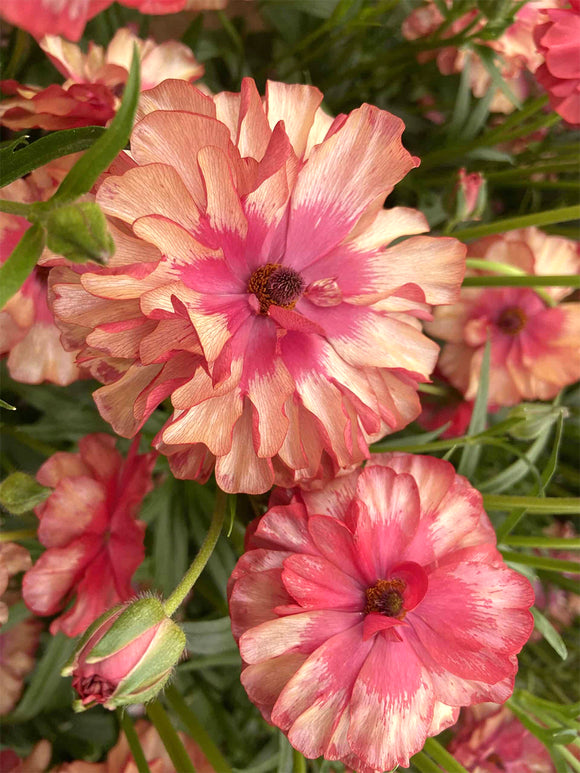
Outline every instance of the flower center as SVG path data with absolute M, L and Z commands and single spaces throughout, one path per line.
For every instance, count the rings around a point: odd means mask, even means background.
M 271 304 L 289 309 L 293 309 L 304 290 L 305 284 L 300 274 L 292 268 L 272 263 L 267 263 L 254 271 L 248 283 L 247 292 L 255 294 L 260 304 L 260 314 L 266 315 Z
M 94 675 L 74 680 L 76 684 L 72 683 L 74 687 L 83 701 L 91 699 L 99 703 L 104 703 L 115 692 L 115 685 L 95 673 Z
M 403 593 L 406 588 L 406 583 L 400 579 L 394 579 L 390 580 L 378 580 L 374 585 L 366 589 L 366 600 L 365 613 L 379 613 L 388 617 L 396 617 L 401 619 L 405 616 Z
M 509 335 L 514 336 L 518 334 L 524 327 L 527 321 L 526 315 L 522 309 L 518 307 L 508 307 L 501 312 L 497 324 L 501 331 Z

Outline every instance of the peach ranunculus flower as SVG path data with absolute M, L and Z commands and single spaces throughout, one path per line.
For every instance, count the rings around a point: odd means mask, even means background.
M 458 731 L 449 746 L 449 750 L 460 764 L 473 773 L 554 773 L 555 769 L 549 751 L 512 713 L 507 707 L 491 703 L 486 703 L 463 710 L 458 725 Z
M 570 7 L 549 8 L 545 10 L 537 21 L 538 26 L 534 29 L 534 39 L 544 61 L 535 72 L 536 80 L 548 91 L 552 108 L 574 127 L 580 127 L 580 57 L 578 53 L 580 49 L 580 0 L 570 0 Z
M 339 760 L 360 773 L 371 773 L 409 765 L 409 758 L 423 747 L 427 737 L 436 735 L 456 721 L 461 707 L 484 701 L 505 701 L 513 690 L 518 654 L 532 631 L 533 619 L 528 610 L 535 596 L 528 580 L 506 566 L 496 548 L 495 532 L 482 506 L 481 494 L 445 460 L 407 454 L 375 454 L 364 468 L 336 479 L 319 491 L 294 491 L 289 503 L 271 507 L 248 531 L 246 550 L 231 576 L 228 590 L 232 630 L 243 658 L 242 684 L 267 721 L 287 733 L 290 743 L 308 758 Z
M 29 569 L 32 563 L 28 551 L 17 543 L 0 543 L 0 685 L 0 716 L 9 713 L 17 703 L 20 697 L 26 675 L 35 667 L 35 653 L 38 646 L 42 626 L 41 622 L 33 618 L 25 619 L 4 630 L 1 626 L 8 620 L 10 607 L 20 600 L 20 591 L 8 587 L 12 577 Z M 0 766 L 0 770 L 6 770 Z
M 66 347 L 83 349 L 77 357 L 104 386 L 94 394 L 99 410 L 121 436 L 133 436 L 160 402 L 171 395 L 174 413 L 153 442 L 168 457 L 176 477 L 206 480 L 214 467 L 219 487 L 229 492 L 264 493 L 276 482 L 283 485 L 338 472 L 367 458 L 369 442 L 408 424 L 420 411 L 416 384 L 429 378 L 437 356 L 437 346 L 421 333 L 421 320 L 430 318 L 428 304 L 450 303 L 457 297 L 464 270 L 464 246 L 454 239 L 416 236 L 389 248 L 395 238 L 429 230 L 422 213 L 404 208 L 382 209 L 383 201 L 397 182 L 419 163 L 401 146 L 402 120 L 369 104 L 333 120 L 320 109 L 321 93 L 314 87 L 270 82 L 263 100 L 251 79 L 244 79 L 241 94 L 223 93 L 210 98 L 189 84 L 169 80 L 144 95 L 122 174 L 107 177 L 97 192 L 97 201 L 118 228 L 116 268 L 96 268 L 82 275 L 76 267 L 56 269 L 51 276 L 53 303 Z
M 33 86 L 19 84 L 15 81 L 2 81 L 3 93 L 15 95 L 0 102 L 0 123 L 14 130 L 39 127 L 48 130 L 71 128 L 89 125 L 106 125 L 114 115 L 120 104 L 120 96 L 128 78 L 134 45 L 138 48 L 141 65 L 141 90 L 150 89 L 167 78 L 195 80 L 203 76 L 203 68 L 186 45 L 172 40 L 157 45 L 153 39 L 142 40 L 126 28 L 118 30 L 106 50 L 90 41 L 88 53 L 83 53 L 80 47 L 60 37 L 50 35 L 43 37 L 39 44 L 66 80 L 61 86 L 54 84 L 44 89 Z
M 92 763 L 77 761 L 61 764 L 53 773 L 134 773 L 137 769 L 126 738 L 125 734 L 121 733 L 115 746 L 109 751 L 106 761 L 99 763 Z M 144 719 L 140 719 L 134 725 L 142 748 L 151 773 L 175 773 L 175 768 L 157 731 L 154 726 Z M 208 761 L 196 742 L 184 733 L 178 732 L 180 737 L 197 773 L 218 773 Z
M 10 375 L 14 380 L 25 383 L 36 384 L 46 381 L 65 386 L 80 378 L 82 372 L 75 363 L 75 354 L 64 350 L 60 342 L 60 335 L 47 304 L 47 290 L 48 268 L 41 260 L 21 287 L 0 312 L 0 355 L 7 355 L 7 364 Z M 18 180 L 0 190 L 0 198 L 23 203 L 45 200 L 51 196 L 79 156 L 75 154 L 60 159 L 36 170 L 26 177 Z M 0 212 L 0 262 L 5 262 L 30 224 L 25 218 Z
M 0 17 L 12 24 L 26 30 L 39 39 L 46 35 L 61 35 L 72 41 L 78 41 L 83 33 L 87 21 L 110 6 L 115 0 L 3 0 L 0 4 Z M 219 9 L 225 7 L 227 0 L 118 0 L 121 5 L 137 9 L 144 14 L 169 14 L 187 10 Z
M 507 85 L 518 99 L 524 100 L 530 92 L 526 74 L 535 70 L 542 61 L 534 43 L 534 29 L 542 8 L 558 6 L 559 0 L 534 0 L 526 3 L 516 14 L 513 22 L 497 40 L 477 39 L 478 44 L 488 47 L 499 55 L 499 69 Z M 440 72 L 445 75 L 462 72 L 467 65 L 470 69 L 470 83 L 473 94 L 478 98 L 484 97 L 493 87 L 492 79 L 480 56 L 468 47 L 444 46 L 445 39 L 458 34 L 472 23 L 477 16 L 479 10 L 472 8 L 453 22 L 442 36 L 442 47 L 432 52 L 424 52 L 419 55 L 419 62 L 435 58 Z M 415 40 L 435 33 L 445 19 L 433 0 L 427 0 L 427 3 L 415 9 L 403 23 L 402 32 L 407 40 Z M 489 107 L 492 112 L 511 113 L 515 108 L 513 102 L 497 87 Z M 452 4 L 451 0 L 445 0 L 449 8 Z M 484 25 L 482 20 L 475 30 Z
M 138 455 L 138 438 L 134 441 L 126 459 L 115 448 L 115 437 L 103 434 L 92 434 L 80 439 L 78 453 L 57 452 L 42 465 L 37 474 L 38 483 L 54 489 L 51 495 L 34 510 L 39 519 L 38 538 L 47 549 L 25 575 L 23 581 L 23 597 L 27 606 L 37 615 L 54 615 L 65 607 L 73 596 L 76 600 L 65 612 L 51 622 L 50 631 L 54 634 L 60 631 L 72 637 L 83 633 L 94 620 L 110 607 L 134 596 L 130 579 L 143 560 L 145 523 L 136 519 L 143 497 L 152 489 L 151 475 L 157 454 Z
M 499 288 L 466 288 L 462 290 L 460 302 L 448 308 L 435 310 L 435 320 L 427 325 L 430 334 L 446 342 L 437 364 L 443 376 L 469 400 L 474 400 L 479 384 L 481 362 L 488 335 L 491 341 L 491 361 L 488 400 L 494 406 L 510 406 L 525 400 L 550 400 L 564 387 L 580 379 L 580 302 L 569 302 L 550 307 L 532 288 L 520 287 Z M 480 239 L 468 246 L 468 257 L 503 263 L 519 268 L 530 275 L 577 274 L 580 268 L 580 255 L 577 242 L 557 236 L 548 235 L 534 227 Z M 545 288 L 554 301 L 560 300 L 572 291 L 568 287 Z

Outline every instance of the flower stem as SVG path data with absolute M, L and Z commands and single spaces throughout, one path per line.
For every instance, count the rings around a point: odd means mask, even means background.
M 0 199 L 0 211 L 11 214 L 27 218 L 30 212 L 30 205 L 24 203 L 7 200 Z
M 151 773 L 139 739 L 130 716 L 127 712 L 119 708 L 116 712 L 123 731 L 127 739 L 132 755 L 137 767 L 138 773 Z
M 525 508 L 531 512 L 536 513 L 559 514 L 578 513 L 580 510 L 580 498 L 568 497 L 550 497 L 518 496 L 485 494 L 483 496 L 484 507 L 487 509 L 505 511 L 520 507 Z
M 303 755 L 295 749 L 293 751 L 293 773 L 306 773 L 307 769 L 306 765 L 306 761 Z
M 189 756 L 184 746 L 161 703 L 157 700 L 148 704 L 146 708 L 147 714 L 154 725 L 176 769 L 180 773 L 195 773 L 195 769 Z
M 537 276 L 529 275 L 515 275 L 511 276 L 488 276 L 468 277 L 463 281 L 463 286 L 478 287 L 484 286 L 545 287 L 561 286 L 575 288 L 580 286 L 580 276 L 576 275 L 541 275 Z
M 492 223 L 476 225 L 458 230 L 453 234 L 462 240 L 471 239 L 526 227 L 531 226 L 543 226 L 580 219 L 580 204 L 516 217 L 496 220 Z
M 436 740 L 433 738 L 428 738 L 422 750 L 430 756 L 445 770 L 449 773 L 467 773 L 466 769 Z
M 178 585 L 165 602 L 164 607 L 168 616 L 172 615 L 180 605 L 195 583 L 209 560 L 221 533 L 225 517 L 227 498 L 226 493 L 218 489 L 211 523 L 207 535 L 190 567 Z
M 36 537 L 37 532 L 36 529 L 21 529 L 19 530 L 7 531 L 0 534 L 0 543 L 17 541 Z
M 492 271 L 503 276 L 514 276 L 529 277 L 521 268 L 495 261 L 487 261 L 482 259 L 472 258 L 468 258 L 466 261 L 467 268 L 471 269 L 487 271 Z M 556 305 L 556 301 L 550 297 L 548 293 L 540 287 L 534 287 L 536 292 L 546 304 L 552 307 Z M 580 279 L 580 277 L 573 277 L 573 279 Z
M 513 547 L 524 547 L 567 550 L 580 550 L 580 538 L 562 538 L 542 536 L 529 536 L 511 535 L 506 537 L 502 540 L 503 544 Z
M 569 561 L 550 557 L 533 555 L 511 551 L 507 551 L 501 550 L 504 560 L 534 567 L 538 569 L 542 569 L 564 573 L 569 572 L 578 572 L 578 563 L 575 561 Z
M 194 712 L 174 685 L 172 685 L 165 690 L 165 696 L 171 707 L 177 715 L 190 736 L 195 740 L 203 752 L 208 761 L 216 771 L 220 771 L 220 773 L 231 773 L 231 768 L 213 741 L 199 721 Z

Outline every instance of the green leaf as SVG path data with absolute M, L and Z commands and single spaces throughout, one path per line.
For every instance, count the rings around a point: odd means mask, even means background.
M 139 56 L 135 46 L 130 72 L 120 108 L 106 131 L 76 163 L 62 182 L 51 201 L 62 203 L 72 201 L 90 190 L 98 178 L 109 166 L 116 157 L 126 147 L 132 128 L 140 91 Z
M 23 472 L 14 472 L 4 479 L 0 485 L 0 505 L 13 515 L 20 515 L 30 511 L 39 504 L 43 502 L 52 492 L 52 489 L 39 485 L 33 477 Z
M 520 110 L 522 109 L 522 104 L 509 87 L 495 63 L 495 53 L 492 49 L 485 46 L 476 46 L 472 46 L 479 56 L 492 81 L 493 85 L 498 89 L 511 101 L 514 106 Z
M 84 262 L 91 260 L 101 263 L 105 262 L 114 254 L 115 248 L 114 242 L 108 231 L 106 219 L 101 209 L 96 202 L 78 201 L 50 211 L 46 221 L 47 231 L 47 245 L 49 249 L 73 262 Z
M 8 410 L 13 411 L 17 410 L 15 406 L 13 406 L 7 402 L 0 398 L 0 408 L 2 408 Z
M 448 126 L 448 134 L 451 136 L 457 136 L 465 123 L 469 115 L 471 100 L 471 84 L 470 80 L 471 72 L 471 60 L 467 58 L 460 77 L 460 82 L 451 120 Z
M 279 751 L 277 773 L 292 773 L 293 761 L 293 750 L 285 735 L 281 732 L 278 733 L 279 747 Z
M 580 565 L 578 562 L 550 557 L 526 554 L 509 551 L 501 550 L 501 552 L 505 561 L 557 572 L 566 573 L 577 573 Z
M 488 338 L 484 351 L 480 371 L 479 386 L 467 434 L 469 436 L 476 435 L 484 431 L 487 417 L 487 405 L 488 399 L 491 344 Z M 471 445 L 466 445 L 463 449 L 457 470 L 458 474 L 465 475 L 468 479 L 472 478 L 478 463 L 482 447 L 480 443 Z
M 45 242 L 45 232 L 41 225 L 35 224 L 27 230 L 4 264 L 0 266 L 0 310 L 17 293 L 34 268 L 44 248 Z
M 466 769 L 434 738 L 427 738 L 423 750 L 425 752 L 437 762 L 442 768 L 450 773 L 467 773 Z
M 209 621 L 184 622 L 181 626 L 185 632 L 187 640 L 187 648 L 190 653 L 203 655 L 212 654 L 219 654 L 236 650 L 236 645 L 231 632 L 231 625 L 229 616 Z
M 563 660 L 567 659 L 568 653 L 565 643 L 560 635 L 550 622 L 536 607 L 532 607 L 531 611 L 534 618 L 535 628 L 544 638 Z
M 580 203 L 575 205 L 537 212 L 531 214 L 501 219 L 497 219 L 490 223 L 480 224 L 459 229 L 454 234 L 457 238 L 469 240 L 512 230 L 533 226 L 539 227 L 567 222 L 580 219 Z M 472 282 L 463 281 L 465 286 L 473 286 Z M 470 277 L 470 281 L 481 277 Z M 518 280 L 517 276 L 510 279 Z M 519 286 L 517 282 L 514 286 Z
M 41 138 L 19 150 L 17 148 L 27 141 L 25 137 L 21 137 L 0 149 L 0 187 L 3 187 L 57 158 L 86 150 L 92 146 L 95 142 L 106 130 L 102 127 L 92 126 L 55 132 Z

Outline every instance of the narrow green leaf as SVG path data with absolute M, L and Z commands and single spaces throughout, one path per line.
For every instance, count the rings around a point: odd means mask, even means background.
M 580 276 L 576 275 L 519 275 L 509 276 L 488 276 L 466 277 L 461 284 L 465 287 L 535 287 L 551 287 L 560 286 L 574 288 L 580 287 Z M 459 231 L 456 235 L 460 236 Z
M 532 607 L 531 611 L 534 618 L 535 629 L 540 633 L 560 657 L 564 660 L 567 658 L 568 654 L 567 648 L 561 636 L 550 622 L 536 607 Z
M 423 750 L 425 752 L 437 762 L 442 768 L 450 773 L 468 773 L 466 769 L 434 738 L 428 738 L 425 743 Z
M 441 768 L 423 752 L 419 752 L 412 757 L 411 760 L 412 765 L 421 773 L 441 773 Z
M 43 502 L 52 492 L 52 490 L 37 483 L 33 477 L 23 472 L 17 471 L 5 478 L 0 485 L 0 505 L 13 515 L 20 515 L 30 511 L 39 504 Z
M 501 472 L 478 485 L 479 490 L 483 493 L 491 492 L 498 494 L 507 489 L 511 488 L 528 474 L 530 467 L 524 460 L 520 459 Z M 549 440 L 551 431 L 551 427 L 547 427 L 542 434 L 527 450 L 525 455 L 529 463 L 534 464 L 543 452 Z
M 279 742 L 279 755 L 278 760 L 277 773 L 292 773 L 293 751 L 292 747 L 283 733 L 279 732 L 278 736 Z
M 564 423 L 564 412 L 562 411 L 559 417 L 556 429 L 556 433 L 552 450 L 550 457 L 541 475 L 542 484 L 540 493 L 544 493 L 549 485 L 556 471 L 558 462 L 560 448 L 562 439 Z
M 484 351 L 481 364 L 478 390 L 467 435 L 472 436 L 484 431 L 487 417 L 487 408 L 489 385 L 490 362 L 491 352 L 491 343 L 488 338 Z M 457 470 L 458 474 L 464 475 L 470 480 L 473 476 L 481 454 L 482 444 L 474 444 L 466 445 L 463 449 Z
M 492 81 L 492 84 L 503 93 L 514 106 L 519 110 L 523 109 L 520 101 L 509 87 L 495 63 L 496 54 L 491 48 L 484 46 L 477 46 L 472 46 L 479 56 Z
M 76 163 L 62 182 L 51 201 L 62 203 L 72 201 L 90 190 L 98 178 L 109 166 L 116 157 L 125 147 L 128 141 L 132 128 L 140 91 L 139 56 L 135 46 L 130 72 L 120 108 L 106 131 Z
M 556 209 L 537 212 L 531 214 L 495 220 L 491 223 L 471 226 L 457 230 L 454 235 L 463 240 L 467 239 L 471 240 L 483 236 L 491 235 L 530 226 L 540 227 L 580 219 L 580 204 Z
M 519 507 L 523 507 L 535 513 L 556 514 L 578 514 L 580 511 L 580 498 L 570 497 L 546 497 L 542 498 L 533 496 L 514 496 L 504 495 L 484 494 L 484 506 L 492 510 L 509 511 L 514 508 Z
M 8 410 L 13 411 L 17 410 L 15 406 L 13 406 L 7 402 L 0 398 L 0 408 L 2 408 Z
M 11 145 L 0 150 L 0 187 L 3 187 L 57 158 L 86 150 L 92 146 L 95 142 L 105 131 L 103 127 L 92 126 L 55 132 L 41 138 L 19 150 L 17 146 L 27 139 L 21 137 Z
M 564 573 L 577 573 L 580 565 L 578 562 L 560 559 L 555 558 L 501 550 L 504 560 L 510 562 L 547 570 Z
M 4 264 L 0 266 L 0 310 L 12 298 L 21 287 L 34 268 L 44 248 L 45 242 L 45 233 L 43 227 L 36 223 L 27 230 Z
M 186 634 L 187 642 L 187 648 L 190 653 L 203 655 L 214 654 L 219 654 L 236 650 L 235 642 L 231 633 L 231 624 L 229 616 L 214 620 L 185 622 L 180 625 Z
M 548 549 L 567 550 L 580 550 L 580 537 L 570 538 L 559 538 L 540 535 L 534 536 L 508 535 L 501 543 L 513 547 L 526 547 Z
M 448 134 L 451 136 L 457 136 L 468 118 L 471 100 L 471 62 L 468 57 L 461 73 L 459 86 L 451 120 L 448 126 Z

